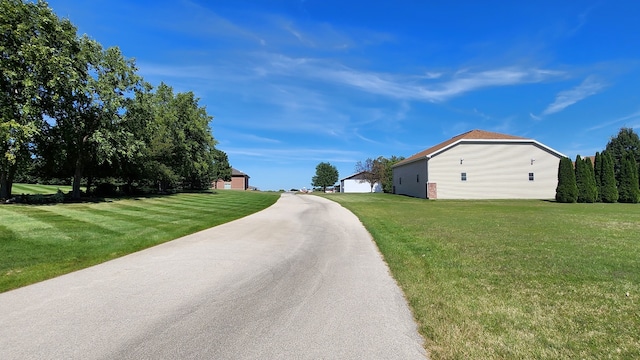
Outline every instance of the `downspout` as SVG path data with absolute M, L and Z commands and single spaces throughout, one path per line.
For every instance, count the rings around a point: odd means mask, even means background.
M 425 199 L 429 199 L 429 190 L 428 192 L 429 186 L 429 161 L 431 157 L 428 155 L 425 156 L 426 160 L 425 165 L 426 176 L 425 195 Z

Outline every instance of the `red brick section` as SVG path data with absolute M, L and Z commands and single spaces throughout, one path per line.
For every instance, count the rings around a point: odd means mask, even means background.
M 422 158 L 460 140 L 465 139 L 501 140 L 504 139 L 517 140 L 528 139 L 522 137 L 492 132 L 481 130 L 471 130 L 471 131 L 458 135 L 446 141 L 425 150 L 413 155 L 397 164 L 398 165 L 411 162 L 417 159 Z
M 428 183 L 428 187 L 427 192 L 428 192 L 427 197 L 429 199 L 437 199 L 437 183 Z

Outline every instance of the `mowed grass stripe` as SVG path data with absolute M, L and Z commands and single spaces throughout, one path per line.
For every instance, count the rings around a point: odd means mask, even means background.
M 63 208 L 62 206 L 54 206 L 42 207 L 45 211 L 69 218 L 71 222 L 88 223 L 95 227 L 102 229 L 107 233 L 112 232 L 115 234 L 125 234 L 140 227 L 139 223 L 135 221 L 135 218 L 122 216 L 123 217 L 114 216 L 114 214 L 101 211 L 94 206 L 88 205 L 78 205 L 74 204 Z M 101 229 L 99 232 L 102 233 Z
M 91 211 L 95 213 L 114 220 L 127 222 L 136 227 L 144 226 L 147 227 L 150 225 L 154 226 L 166 223 L 175 219 L 175 212 L 163 211 L 152 208 L 147 209 L 140 207 L 117 203 L 110 207 L 92 207 Z
M 27 194 L 55 194 L 59 188 L 62 192 L 68 192 L 72 190 L 71 186 L 63 185 L 52 185 L 30 184 L 26 184 L 18 183 L 12 185 L 12 192 L 14 195 Z
M 87 240 L 90 238 L 104 236 L 116 236 L 120 234 L 114 227 L 109 227 L 108 224 L 97 224 L 92 222 L 84 217 L 80 217 L 74 216 L 73 210 L 69 212 L 61 212 L 54 210 L 61 208 L 53 206 L 29 207 L 29 216 L 33 219 L 47 223 L 65 234 L 69 237 L 75 240 Z M 24 205 L 21 209 L 28 209 Z
M 0 219 L 2 220 L 0 224 L 10 230 L 19 234 L 26 234 L 43 229 L 43 230 L 53 232 L 54 236 L 59 236 L 64 235 L 64 231 L 56 234 L 56 228 L 48 222 L 42 221 L 28 212 L 24 211 L 21 211 L 20 207 L 6 206 L 0 206 Z M 3 239 L 3 234 L 0 232 L 0 239 Z
M 61 204 L 42 206 L 8 205 L 0 206 L 0 223 L 2 232 L 0 236 L 0 291 L 5 291 L 99 263 L 235 219 L 263 209 L 278 200 L 280 194 L 270 193 L 237 192 L 220 194 L 179 194 L 168 197 L 142 198 L 138 200 L 130 199 L 91 204 Z M 244 203 L 242 207 L 235 206 L 239 199 Z

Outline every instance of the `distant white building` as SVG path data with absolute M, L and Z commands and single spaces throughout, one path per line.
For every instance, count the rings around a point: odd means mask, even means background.
M 457 136 L 414 155 L 394 165 L 393 170 L 393 193 L 431 199 L 551 199 L 555 197 L 559 161 L 564 155 L 553 149 L 532 139 L 478 130 L 473 130 Z
M 371 186 L 369 182 L 364 180 L 363 171 L 358 173 L 354 174 L 340 180 L 340 192 L 345 193 L 368 193 L 372 191 Z M 382 187 L 380 183 L 376 182 L 373 187 L 373 192 L 383 192 Z

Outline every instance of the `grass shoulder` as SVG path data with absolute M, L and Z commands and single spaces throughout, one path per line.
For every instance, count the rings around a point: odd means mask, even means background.
M 227 190 L 219 190 L 215 192 L 191 193 L 180 193 L 172 195 L 118 199 L 92 203 L 33 205 L 12 204 L 0 206 L 0 292 L 30 284 L 93 265 L 243 217 L 264 209 L 276 202 L 281 194 L 273 193 Z

